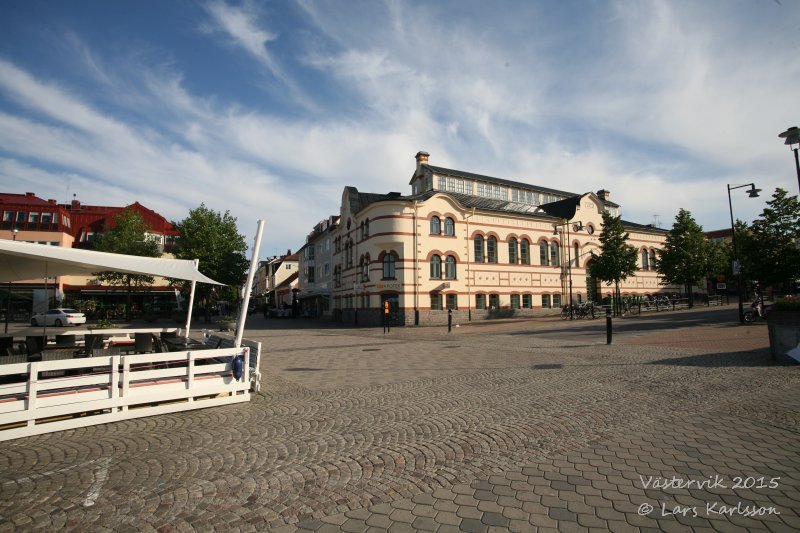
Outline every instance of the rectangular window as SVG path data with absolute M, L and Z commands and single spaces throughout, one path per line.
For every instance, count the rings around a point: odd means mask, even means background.
M 549 308 L 551 307 L 550 302 L 550 295 L 544 294 L 546 295 L 542 295 L 542 308 Z
M 30 214 L 29 212 L 28 222 L 31 223 L 39 223 L 40 213 L 36 212 L 31 212 Z
M 524 294 L 522 297 L 522 307 L 525 309 L 531 309 L 532 307 L 532 295 L 530 294 Z
M 471 181 L 466 181 L 465 179 L 464 184 L 464 193 L 467 194 L 472 195 L 473 193 L 473 182 Z
M 520 200 L 519 195 L 520 197 L 520 191 L 516 190 L 518 189 L 513 189 L 512 192 L 512 202 L 519 202 Z
M 552 296 L 553 303 L 553 307 L 556 308 L 560 308 L 561 306 L 561 296 L 560 294 L 556 294 Z
M 485 197 L 487 195 L 485 190 L 486 186 L 485 184 L 479 182 L 477 185 L 477 196 Z
M 448 294 L 447 297 L 447 309 L 452 310 L 457 310 L 457 294 Z
M 456 187 L 457 187 L 456 183 L 457 181 L 456 179 L 452 177 L 448 177 L 447 180 L 447 190 L 451 192 L 456 192 Z
M 431 310 L 442 310 L 442 298 L 441 294 L 437 292 L 437 293 L 430 293 L 431 303 Z
M 24 223 L 26 218 L 26 213 L 22 211 L 18 211 L 20 212 L 17 212 L 17 222 L 20 223 Z
M 287 270 L 291 270 L 292 267 L 291 264 L 287 263 L 285 266 L 286 271 Z
M 477 294 L 475 298 L 476 298 L 476 309 L 481 310 L 485 310 L 486 308 L 486 296 L 483 294 Z
M 520 295 L 516 294 L 512 294 L 511 297 L 511 308 L 514 309 L 519 309 L 520 307 Z
M 438 189 L 441 190 L 446 190 L 446 177 L 444 176 L 438 176 Z
M 41 220 L 42 224 L 50 224 L 52 221 L 52 213 L 46 212 L 42 213 L 42 217 Z
M 14 220 L 14 216 L 15 212 L 13 211 L 4 211 L 3 216 L 3 222 L 10 222 Z

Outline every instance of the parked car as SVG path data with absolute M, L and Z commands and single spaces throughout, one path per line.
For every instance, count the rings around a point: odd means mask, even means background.
M 55 326 L 59 327 L 69 325 L 77 325 L 86 323 L 86 318 L 84 314 L 75 309 L 69 308 L 57 308 L 49 310 L 46 314 L 42 313 L 33 315 L 30 322 L 32 326 L 44 325 L 49 326 Z

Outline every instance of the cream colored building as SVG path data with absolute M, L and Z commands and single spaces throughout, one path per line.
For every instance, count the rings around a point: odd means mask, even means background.
M 578 194 L 428 165 L 428 153 L 420 152 L 416 155 L 417 167 L 411 179 L 412 194 L 369 194 L 347 186 L 343 192 L 338 235 L 334 239 L 333 264 L 333 316 L 348 322 L 379 323 L 387 301 L 392 317 L 404 324 L 446 323 L 448 308 L 459 321 L 500 316 L 547 314 L 567 303 L 571 294 L 575 303 L 611 296 L 613 288 L 589 277 L 587 266 L 593 252 L 599 254 L 603 210 L 618 214 L 621 207 L 610 201 L 608 190 Z M 676 291 L 675 287 L 663 287 L 654 269 L 656 251 L 662 247 L 667 232 L 656 227 L 624 221 L 631 243 L 639 252 L 640 270 L 621 285 L 623 295 L 645 295 Z

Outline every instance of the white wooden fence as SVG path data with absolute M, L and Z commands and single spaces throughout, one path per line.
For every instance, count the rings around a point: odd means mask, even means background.
M 225 348 L 128 355 L 96 355 L 92 357 L 41 361 L 0 364 L 0 441 L 122 420 L 249 401 L 252 375 L 251 358 L 258 358 L 260 343 L 252 347 Z M 244 358 L 243 374 L 238 381 L 233 377 L 231 362 L 237 355 Z M 113 334 L 143 330 L 114 330 Z

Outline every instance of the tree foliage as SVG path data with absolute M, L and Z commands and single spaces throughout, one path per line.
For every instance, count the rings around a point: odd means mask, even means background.
M 659 253 L 659 258 L 656 268 L 663 281 L 667 284 L 682 285 L 691 302 L 693 292 L 692 286 L 699 284 L 711 274 L 711 269 L 718 269 L 721 255 L 721 249 L 707 241 L 702 227 L 694 219 L 689 211 L 681 209 L 676 217 L 672 228 L 667 235 L 663 249 Z
M 619 216 L 615 217 L 604 211 L 602 224 L 603 228 L 599 238 L 601 245 L 601 254 L 594 257 L 589 267 L 591 276 L 604 281 L 609 285 L 614 284 L 616 300 L 620 301 L 619 283 L 635 273 L 637 266 L 637 250 L 628 244 L 629 234 L 625 231 Z
M 244 236 L 238 233 L 235 217 L 231 216 L 227 210 L 224 214 L 212 210 L 201 204 L 198 208 L 191 210 L 188 217 L 179 222 L 173 222 L 174 227 L 181 233 L 177 244 L 175 254 L 179 259 L 199 260 L 198 268 L 201 273 L 223 284 L 238 287 L 244 282 L 249 265 L 246 256 L 247 247 Z
M 144 219 L 135 211 L 131 209 L 125 209 L 114 216 L 113 225 L 107 224 L 103 232 L 98 238 L 94 248 L 99 251 L 114 253 L 150 257 L 159 257 L 161 254 L 158 243 L 147 235 L 150 228 Z M 153 276 L 145 275 L 105 271 L 95 274 L 101 282 L 124 287 L 127 294 L 126 317 L 130 320 L 130 298 L 134 287 L 143 287 L 152 285 L 154 281 Z
M 741 226 L 736 234 L 737 245 L 745 276 L 760 283 L 764 287 L 771 286 L 776 287 L 784 283 L 790 286 L 792 281 L 800 278 L 800 250 L 797 243 L 800 238 L 800 203 L 797 196 L 789 196 L 786 190 L 777 187 L 773 196 L 759 217 L 745 230 Z

